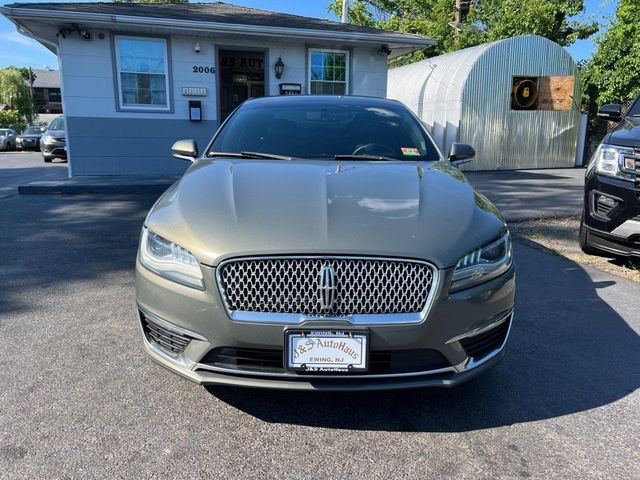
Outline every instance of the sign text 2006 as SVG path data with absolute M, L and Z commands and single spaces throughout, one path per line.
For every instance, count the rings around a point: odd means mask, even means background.
M 191 68 L 193 69 L 193 73 L 198 73 L 215 74 L 216 70 L 214 66 L 197 66 L 195 65 Z

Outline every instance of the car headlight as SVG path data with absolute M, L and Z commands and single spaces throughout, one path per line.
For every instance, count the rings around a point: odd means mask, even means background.
M 47 137 L 43 137 L 43 140 L 44 144 L 48 145 L 55 144 L 56 142 L 55 138 L 51 136 L 45 136 Z
M 596 172 L 600 174 L 625 180 L 635 181 L 635 156 L 633 148 L 600 144 L 590 161 L 589 169 L 595 168 Z
M 452 281 L 451 290 L 459 290 L 471 287 L 490 280 L 508 271 L 512 264 L 512 247 L 509 233 L 508 232 L 497 240 L 487 245 L 474 250 L 460 259 L 455 268 Z
M 204 290 L 203 278 L 201 269 L 195 256 L 185 249 L 155 234 L 144 227 L 142 233 L 139 254 L 140 262 L 148 269 L 159 275 L 176 282 L 200 290 Z

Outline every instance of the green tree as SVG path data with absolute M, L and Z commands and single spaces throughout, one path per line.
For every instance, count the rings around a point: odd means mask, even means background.
M 0 128 L 11 128 L 17 131 L 22 131 L 26 125 L 22 117 L 17 110 L 10 110 L 8 111 L 0 111 Z
M 35 115 L 32 95 L 29 85 L 26 83 L 23 71 L 29 69 L 22 69 L 14 67 L 0 68 L 0 103 L 8 105 L 10 110 L 18 111 L 18 113 L 26 123 L 31 123 L 34 119 Z
M 438 44 L 423 52 L 423 56 L 432 56 L 459 49 L 522 34 L 536 34 L 550 39 L 564 46 L 569 45 L 579 39 L 587 38 L 597 31 L 599 25 L 594 21 L 571 20 L 572 18 L 584 12 L 584 0 L 476 0 L 471 2 L 462 27 L 457 29 L 452 27 L 455 17 L 455 0 L 353 0 L 349 15 L 351 23 L 425 35 L 434 38 Z M 342 0 L 333 0 L 328 9 L 337 15 L 341 14 Z
M 584 101 L 589 107 L 592 118 L 598 105 L 614 102 L 625 102 L 630 100 L 640 93 L 640 77 L 638 73 L 640 69 L 640 4 L 635 0 L 620 0 L 617 8 L 615 17 L 606 32 L 596 38 L 596 50 L 592 58 L 585 64 L 581 65 L 581 70 L 585 96 Z

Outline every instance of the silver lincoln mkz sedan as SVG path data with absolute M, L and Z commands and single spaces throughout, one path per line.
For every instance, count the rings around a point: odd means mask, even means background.
M 301 96 L 248 100 L 229 117 L 201 155 L 194 141 L 178 141 L 173 148 L 174 157 L 194 162 L 181 180 L 166 191 L 150 211 L 142 231 L 136 269 L 137 307 L 146 351 L 160 364 L 198 383 L 289 389 L 347 390 L 457 385 L 496 364 L 502 357 L 513 317 L 515 278 L 510 237 L 504 219 L 486 198 L 474 191 L 456 165 L 475 155 L 470 146 L 454 143 L 447 158 L 442 155 L 419 120 L 402 104 L 382 98 Z

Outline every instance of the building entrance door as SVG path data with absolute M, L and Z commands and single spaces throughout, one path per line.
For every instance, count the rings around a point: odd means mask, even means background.
M 241 103 L 250 98 L 261 97 L 265 95 L 265 65 L 263 52 L 230 50 L 219 50 L 220 91 L 220 114 L 222 122 Z

